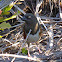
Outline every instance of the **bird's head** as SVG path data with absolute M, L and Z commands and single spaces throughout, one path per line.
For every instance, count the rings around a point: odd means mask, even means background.
M 32 34 L 36 33 L 39 28 L 39 24 L 36 17 L 31 13 L 28 13 L 24 15 L 23 18 L 21 18 L 24 22 L 25 20 L 26 25 L 25 23 L 24 29 L 28 32 L 30 31 L 27 31 L 31 29 L 32 30 Z
M 37 23 L 38 22 L 35 16 L 31 13 L 28 13 L 24 15 L 21 19 L 27 23 L 30 22 L 30 23 L 33 22 L 31 23 L 36 22 Z

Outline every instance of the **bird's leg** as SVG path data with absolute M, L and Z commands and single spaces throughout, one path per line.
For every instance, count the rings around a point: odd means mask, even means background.
M 31 57 L 30 53 L 29 52 L 29 47 L 30 43 L 28 43 L 28 49 L 27 47 L 28 52 L 28 56 Z
M 27 48 L 28 52 L 28 56 L 31 57 L 30 53 L 29 52 L 29 47 Z
M 42 54 L 42 52 L 39 47 L 38 44 L 38 43 L 36 43 L 37 45 L 36 46 L 40 54 L 41 52 Z
M 39 52 L 39 53 L 43 53 L 42 52 L 38 46 L 37 47 L 37 48 Z

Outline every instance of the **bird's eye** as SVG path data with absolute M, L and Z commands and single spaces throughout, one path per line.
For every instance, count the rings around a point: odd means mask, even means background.
M 28 18 L 31 18 L 31 16 L 28 16 Z

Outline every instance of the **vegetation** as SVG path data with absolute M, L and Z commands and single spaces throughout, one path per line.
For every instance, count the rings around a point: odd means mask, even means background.
M 19 59 L 23 62 L 24 61 L 28 62 L 27 61 L 31 62 L 30 61 L 30 60 L 33 61 L 40 61 L 38 62 L 45 61 L 50 61 L 48 62 L 53 61 L 51 62 L 56 61 L 54 62 L 58 61 L 56 62 L 62 61 L 61 57 L 62 59 L 62 0 L 13 0 L 15 1 L 11 0 L 7 0 L 11 2 L 11 3 L 5 6 L 4 6 L 5 4 L 4 2 L 4 5 L 2 4 L 3 7 L 0 6 L 1 7 L 0 10 L 0 56 L 4 57 L 3 58 L 3 59 L 11 57 L 15 57 L 11 60 L 7 60 L 12 62 L 15 61 L 16 58 L 25 58 L 23 59 Z M 38 42 L 39 43 L 32 43 L 29 48 L 30 49 L 31 57 L 28 57 L 27 53 L 28 53 L 27 49 L 27 45 L 26 42 L 28 37 L 30 33 L 30 31 L 28 34 L 26 39 L 23 39 L 23 34 L 22 30 L 24 25 L 24 22 L 20 19 L 27 13 L 33 13 L 36 17 L 38 21 L 41 26 L 42 30 L 42 34 L 43 34 L 41 38 Z M 35 47 L 38 45 L 42 53 L 39 53 L 37 48 Z M 8 2 L 6 1 L 6 3 L 10 3 Z M 1 3 L 2 0 L 0 0 Z M 29 60 L 26 60 L 27 59 Z

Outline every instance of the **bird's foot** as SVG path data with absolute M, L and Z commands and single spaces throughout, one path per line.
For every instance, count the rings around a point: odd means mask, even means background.
M 28 57 L 31 57 L 29 50 L 29 47 L 27 48 L 28 52 Z
M 39 53 L 43 53 L 42 52 L 38 46 L 37 48 L 39 52 Z
M 30 53 L 28 53 L 28 57 L 31 57 Z
M 32 58 L 29 52 L 28 53 L 28 57 Z M 32 61 L 30 58 L 29 61 Z
M 39 53 L 41 53 L 43 52 L 39 49 L 38 48 Z

